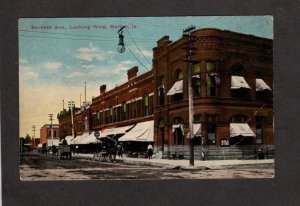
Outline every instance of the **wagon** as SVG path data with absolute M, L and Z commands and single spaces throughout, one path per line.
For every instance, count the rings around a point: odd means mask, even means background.
M 70 159 L 72 158 L 71 149 L 69 145 L 59 145 L 58 150 L 58 159 Z

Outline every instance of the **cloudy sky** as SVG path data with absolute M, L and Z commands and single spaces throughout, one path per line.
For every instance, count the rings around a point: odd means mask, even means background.
M 156 45 L 156 41 L 165 35 L 169 35 L 171 40 L 175 41 L 181 37 L 183 29 L 191 25 L 195 25 L 197 29 L 202 28 L 219 28 L 258 36 L 273 39 L 273 18 L 269 16 L 210 16 L 208 17 L 165 17 L 97 18 L 25 18 L 19 20 L 19 53 L 20 109 L 20 136 L 33 135 L 32 125 L 36 125 L 36 137 L 40 136 L 40 128 L 45 124 L 50 123 L 48 114 L 54 114 L 54 123 L 58 123 L 56 116 L 58 112 L 62 110 L 64 100 L 66 109 L 67 101 L 74 100 L 77 107 L 80 105 L 80 97 L 84 102 L 84 81 L 87 85 L 87 101 L 91 101 L 93 96 L 99 96 L 99 86 L 107 83 L 107 90 L 126 82 L 127 76 L 126 71 L 133 66 L 139 66 L 139 75 L 151 69 L 152 55 L 152 50 Z M 124 32 L 124 41 L 126 45 L 126 51 L 122 53 L 117 52 L 119 25 L 126 25 Z

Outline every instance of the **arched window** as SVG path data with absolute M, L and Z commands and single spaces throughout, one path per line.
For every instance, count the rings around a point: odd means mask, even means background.
M 123 122 L 125 120 L 126 120 L 127 106 L 125 101 L 123 102 L 122 103 L 122 116 L 121 114 L 122 118 L 121 116 Z

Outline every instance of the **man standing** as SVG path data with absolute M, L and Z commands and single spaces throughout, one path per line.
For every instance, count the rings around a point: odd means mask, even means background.
M 151 144 L 150 142 L 147 148 L 148 152 L 148 158 L 151 159 L 152 159 L 153 152 L 153 148 Z

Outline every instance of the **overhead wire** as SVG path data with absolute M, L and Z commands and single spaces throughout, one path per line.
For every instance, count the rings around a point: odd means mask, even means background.
M 127 44 L 124 44 L 126 47 L 131 53 L 136 60 L 144 67 L 146 67 L 144 68 L 148 71 L 150 70 L 139 60 L 128 46 Z
M 145 56 L 136 43 L 128 30 L 127 28 L 126 30 L 129 35 L 131 39 L 132 40 L 139 51 L 146 60 L 150 66 L 152 66 L 150 62 L 149 61 Z

